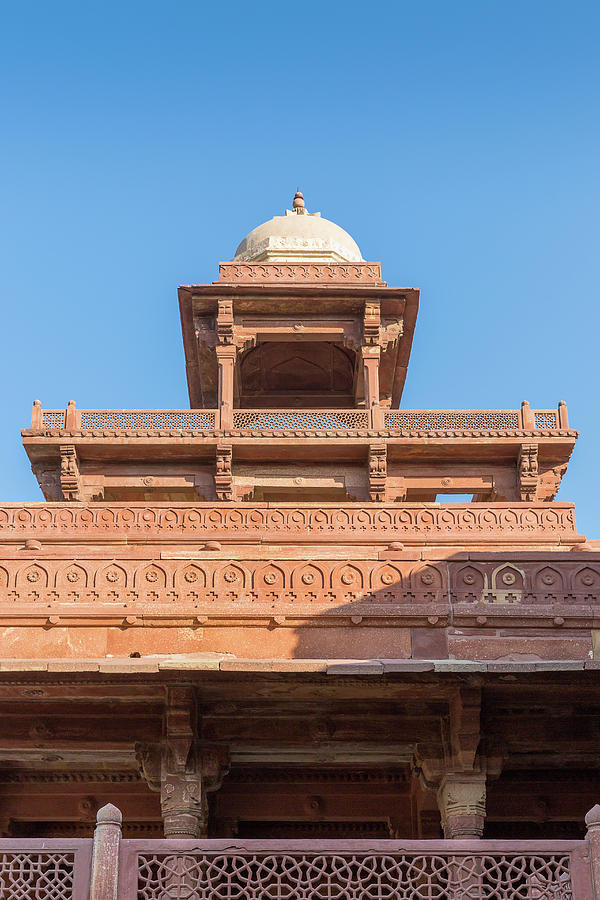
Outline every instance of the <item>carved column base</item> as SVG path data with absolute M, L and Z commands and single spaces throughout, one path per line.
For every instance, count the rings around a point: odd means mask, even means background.
M 437 796 L 445 839 L 456 839 L 481 838 L 483 834 L 486 814 L 486 775 L 481 773 L 465 774 L 456 773 L 444 776 L 438 789 Z
M 171 811 L 163 813 L 164 833 L 165 838 L 171 837 L 177 839 L 205 837 L 207 832 L 205 817 L 201 814 L 195 814 L 189 811 Z

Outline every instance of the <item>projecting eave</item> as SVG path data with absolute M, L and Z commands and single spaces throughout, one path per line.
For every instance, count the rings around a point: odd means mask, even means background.
M 419 304 L 419 289 L 411 287 L 388 287 L 384 282 L 363 284 L 293 284 L 250 283 L 237 284 L 220 281 L 212 284 L 181 285 L 178 290 L 190 403 L 192 408 L 201 408 L 206 405 L 204 401 L 202 364 L 197 340 L 195 319 L 216 317 L 219 299 L 232 299 L 235 313 L 289 316 L 310 316 L 317 312 L 321 316 L 342 316 L 362 311 L 367 300 L 379 300 L 382 319 L 402 319 L 402 334 L 394 351 L 392 364 L 381 366 L 381 392 L 391 398 L 390 404 L 393 409 L 399 406 L 406 377 Z

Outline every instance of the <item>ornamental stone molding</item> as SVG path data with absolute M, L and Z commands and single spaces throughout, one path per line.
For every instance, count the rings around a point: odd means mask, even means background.
M 219 264 L 218 282 L 241 284 L 264 283 L 298 283 L 329 284 L 333 283 L 346 284 L 363 284 L 385 286 L 381 278 L 381 265 L 377 262 L 348 263 L 338 264 L 310 263 L 277 263 L 223 262 Z
M 200 540 L 204 537 L 249 537 L 268 532 L 298 537 L 369 538 L 376 541 L 411 540 L 454 541 L 471 543 L 478 538 L 492 537 L 499 543 L 523 540 L 552 541 L 575 544 L 583 541 L 576 533 L 573 504 L 563 503 L 509 504 L 504 503 L 482 504 L 344 504 L 305 505 L 254 503 L 232 504 L 112 504 L 96 503 L 88 505 L 48 503 L 44 504 L 6 504 L 0 508 L 0 539 L 17 535 L 58 537 L 107 535 L 125 533 L 131 538 L 146 538 L 150 534 L 171 540 L 187 534 Z

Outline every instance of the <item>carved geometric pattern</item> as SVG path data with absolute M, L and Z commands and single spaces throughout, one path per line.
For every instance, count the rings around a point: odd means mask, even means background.
M 535 429 L 555 430 L 558 426 L 558 416 L 556 411 L 536 411 L 534 414 Z
M 392 429 L 420 429 L 424 430 L 447 429 L 517 429 L 521 428 L 520 415 L 517 410 L 512 411 L 492 410 L 487 411 L 479 410 L 446 411 L 424 410 L 393 410 L 385 413 L 385 427 Z
M 138 857 L 138 900 L 234 900 L 274 900 L 279 897 L 297 900 L 348 900 L 386 898 L 397 900 L 441 900 L 448 897 L 479 898 L 488 900 L 528 900 L 538 897 L 566 900 L 572 896 L 568 856 L 539 853 L 533 855 L 468 853 L 442 854 L 421 852 L 349 853 L 341 848 L 339 852 L 327 853 L 280 852 L 211 854 L 198 852 L 145 854 Z
M 268 430 L 272 429 L 291 430 L 299 429 L 303 430 L 344 429 L 363 429 L 368 427 L 368 413 L 364 411 L 328 411 L 286 410 L 234 411 L 233 418 L 233 429 Z
M 73 894 L 75 853 L 71 852 L 60 852 L 56 853 L 42 852 L 5 853 L 0 854 L 0 897 L 4 900 L 71 900 Z
M 209 410 L 82 410 L 77 413 L 79 420 L 78 430 L 143 430 L 215 430 L 215 411 Z M 65 426 L 65 410 L 43 410 L 42 423 L 51 430 L 63 430 Z
M 215 428 L 215 412 L 204 410 L 173 411 L 166 410 L 81 410 L 81 429 L 130 429 L 135 430 L 148 428 L 161 430 L 180 429 L 190 429 L 209 430 Z
M 52 430 L 64 429 L 65 417 L 65 409 L 61 410 L 43 410 L 42 423 Z

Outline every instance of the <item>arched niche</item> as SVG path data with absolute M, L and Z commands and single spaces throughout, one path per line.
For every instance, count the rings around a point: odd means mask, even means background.
M 354 401 L 355 352 L 336 343 L 312 341 L 282 342 L 264 342 L 241 354 L 238 366 L 238 406 L 242 408 L 272 407 L 276 408 L 341 407 L 352 406 Z

